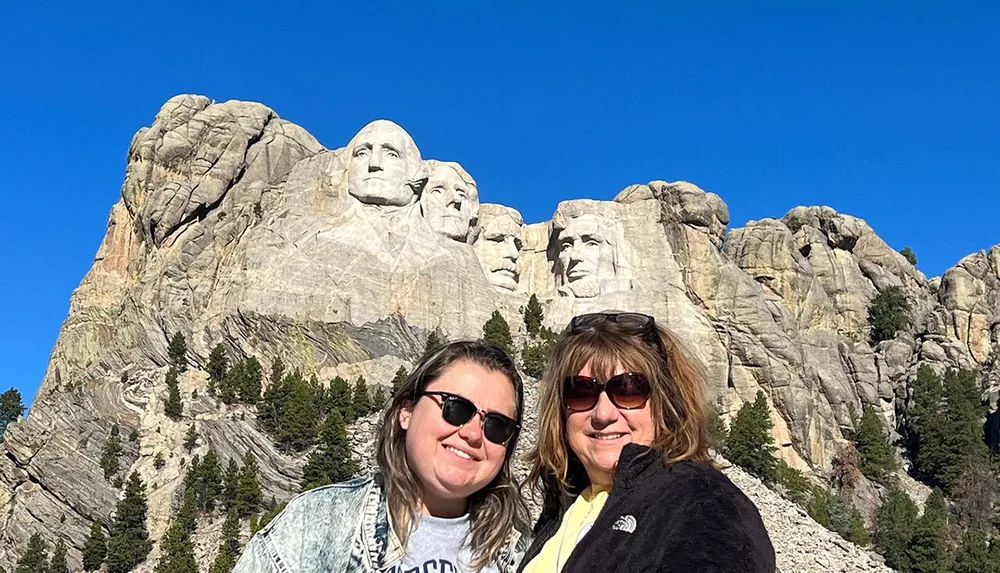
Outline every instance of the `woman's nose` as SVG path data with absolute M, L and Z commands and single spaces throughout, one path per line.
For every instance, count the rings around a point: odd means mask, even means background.
M 593 410 L 591 416 L 593 421 L 603 426 L 609 425 L 617 420 L 620 415 L 620 413 L 616 406 L 611 402 L 606 392 L 602 391 L 598 397 L 598 401 Z
M 470 420 L 461 426 L 458 431 L 460 437 L 471 445 L 477 446 L 481 443 L 483 438 L 482 431 L 482 418 L 478 414 L 473 416 Z

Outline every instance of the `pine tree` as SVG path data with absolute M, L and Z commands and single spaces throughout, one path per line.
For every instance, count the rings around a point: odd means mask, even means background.
M 377 385 L 375 391 L 374 395 L 372 398 L 373 407 L 374 411 L 378 411 L 385 407 L 387 401 L 388 399 L 384 387 L 380 385 Z
M 95 521 L 91 527 L 90 533 L 83 547 L 82 553 L 83 565 L 85 571 L 95 571 L 99 569 L 103 563 L 107 552 L 106 541 L 103 525 L 99 521 Z
M 262 398 L 262 402 L 258 408 L 258 423 L 262 429 L 273 437 L 277 434 L 278 428 L 282 418 L 282 411 L 288 398 L 289 388 L 284 375 L 284 367 L 279 357 L 272 366 L 270 383 Z
M 215 346 L 210 353 L 206 369 L 209 375 L 209 380 L 211 385 L 217 385 L 221 383 L 227 371 L 228 365 L 228 358 L 226 348 L 220 343 Z
M 301 486 L 303 491 L 324 485 L 343 481 L 353 476 L 358 470 L 357 465 L 352 458 L 347 436 L 346 426 L 338 411 L 331 411 L 324 422 L 321 437 L 321 443 L 309 456 L 303 471 Z
M 915 571 L 933 573 L 945 573 L 947 569 L 948 548 L 946 534 L 948 509 L 944 496 L 940 489 L 935 488 L 925 503 L 924 513 L 917 521 L 915 529 L 907 550 L 909 566 Z
M 188 491 L 185 496 L 183 505 L 161 541 L 160 557 L 155 569 L 155 573 L 199 573 L 194 554 L 194 549 L 191 537 L 195 529 L 197 510 L 194 492 Z
M 122 451 L 119 426 L 115 422 L 110 431 L 109 436 L 103 447 L 100 464 L 104 472 L 105 479 L 110 479 L 119 469 L 119 459 Z
M 893 448 L 889 442 L 887 434 L 878 416 L 870 405 L 864 404 L 861 417 L 855 421 L 854 441 L 860 457 L 860 468 L 863 474 L 873 480 L 884 484 L 887 478 L 897 467 Z
M 904 490 L 893 484 L 889 489 L 885 500 L 877 511 L 875 533 L 873 537 L 874 545 L 878 552 L 885 557 L 887 565 L 899 571 L 910 571 L 908 548 L 913 537 L 918 510 L 916 505 Z
M 217 556 L 209 569 L 209 573 L 231 573 L 235 565 L 240 549 L 238 538 L 239 532 L 239 524 L 238 515 L 235 510 L 231 510 L 227 513 L 227 517 L 222 528 L 222 538 Z
M 270 385 L 273 386 L 281 383 L 285 377 L 285 367 L 281 358 L 277 357 L 272 364 L 270 376 Z
M 917 259 L 915 254 L 909 246 L 905 246 L 901 251 L 900 249 L 900 253 L 912 266 L 916 267 L 917 263 Z
M 846 533 L 844 536 L 845 539 L 861 547 L 867 547 L 871 545 L 871 538 L 870 534 L 865 526 L 863 518 L 861 514 L 856 507 L 852 507 L 850 512 L 849 521 Z
M 946 372 L 943 379 L 929 367 L 925 365 L 920 367 L 911 387 L 911 403 L 907 413 L 908 423 L 908 444 L 917 474 L 927 483 L 941 487 L 948 492 L 958 484 L 963 471 L 987 462 L 988 450 L 984 442 L 982 422 L 985 412 L 980 400 L 979 390 L 974 373 L 966 371 L 950 370 Z
M 408 374 L 406 370 L 402 365 L 396 372 L 394 377 L 392 381 L 392 391 L 394 395 L 401 388 L 402 388 L 406 381 Z
M 212 511 L 223 494 L 223 479 L 219 459 L 214 450 L 210 450 L 196 467 L 192 462 L 188 473 L 193 472 L 191 482 L 196 498 L 196 506 L 203 511 Z
M 236 402 L 240 388 L 243 384 L 244 372 L 244 362 L 235 362 L 228 370 L 225 375 L 219 386 L 218 392 L 219 398 L 225 404 L 230 405 Z
M 534 378 L 540 378 L 544 369 L 545 361 L 544 350 L 542 344 L 536 344 L 529 341 L 525 340 L 522 345 L 521 359 L 522 363 L 522 368 L 525 373 Z
M 193 489 L 186 489 L 183 493 L 181 506 L 178 511 L 175 517 L 175 522 L 180 529 L 189 534 L 193 534 L 196 530 L 199 510 L 197 494 Z
M 47 568 L 48 557 L 46 544 L 42 538 L 38 533 L 34 533 L 29 538 L 25 552 L 17 562 L 13 573 L 37 573 L 44 572 Z
M 183 446 L 187 452 L 191 452 L 197 445 L 199 435 L 193 422 L 189 427 L 185 435 L 185 440 Z
M 483 338 L 486 342 L 491 343 L 501 348 L 508 354 L 512 354 L 513 341 L 508 323 L 498 311 L 495 309 L 491 316 L 483 326 Z
M 839 493 L 832 493 L 829 500 L 829 504 L 830 524 L 829 529 L 837 533 L 842 537 L 846 537 L 849 527 L 849 512 L 844 499 Z
M 808 514 L 813 520 L 827 529 L 831 529 L 831 519 L 830 510 L 831 496 L 829 491 L 825 488 L 814 486 L 810 498 L 805 507 Z
M 284 503 L 275 505 L 264 512 L 261 516 L 256 525 L 257 525 L 256 529 L 252 530 L 252 533 L 255 533 L 267 525 L 271 521 L 284 509 L 287 504 Z
M 776 469 L 775 478 L 777 483 L 783 488 L 785 496 L 792 501 L 802 506 L 806 504 L 811 488 L 811 484 L 801 471 L 791 467 L 783 460 L 779 460 Z
M 868 322 L 871 329 L 870 334 L 870 340 L 873 346 L 879 342 L 895 338 L 898 331 L 906 329 L 909 325 L 910 319 L 909 315 L 911 306 L 902 288 L 898 286 L 889 286 L 878 293 L 871 301 L 868 312 Z
M 50 562 L 48 566 L 47 573 L 69 573 L 69 570 L 67 562 L 67 549 L 63 539 L 59 538 L 54 549 Z
M 990 568 L 986 570 L 990 573 L 1000 573 L 1000 537 L 993 536 L 990 541 L 988 551 Z
M 167 387 L 168 393 L 164 406 L 165 414 L 171 419 L 175 421 L 181 419 L 183 411 L 178 380 L 179 372 L 175 367 L 171 367 L 167 372 L 165 381 Z
M 438 333 L 437 328 L 429 333 L 425 346 L 424 355 L 434 350 L 443 345 L 446 341 L 446 339 Z
M 108 573 L 126 573 L 144 561 L 152 546 L 146 527 L 147 505 L 146 486 L 134 471 L 128 479 L 124 496 L 118 503 L 108 542 L 105 563 Z
M 168 348 L 168 357 L 171 364 L 182 371 L 186 369 L 188 363 L 186 357 L 187 349 L 185 337 L 181 332 L 177 332 L 171 339 Z
M 986 535 L 982 531 L 970 530 L 964 534 L 960 545 L 955 552 L 951 573 L 984 573 L 996 570 L 991 562 Z
M 767 484 L 773 484 L 777 476 L 777 461 L 773 454 L 776 449 L 770 432 L 772 425 L 770 418 L 767 397 L 762 391 L 758 391 L 755 401 L 746 403 L 741 407 L 731 424 L 726 451 L 726 455 L 729 460 L 760 479 Z
M 363 376 L 359 376 L 354 385 L 353 398 L 352 402 L 355 410 L 355 415 L 359 417 L 365 416 L 374 411 L 365 378 Z
M 969 467 L 984 463 L 988 460 L 989 452 L 984 439 L 983 421 L 986 415 L 986 410 L 981 399 L 981 390 L 975 373 L 967 370 L 947 370 L 942 381 L 947 409 L 947 427 L 946 434 L 949 439 L 948 457 L 945 464 L 941 469 L 939 478 L 948 492 L 957 484 L 962 472 Z
M 352 393 L 349 384 L 344 378 L 337 376 L 330 383 L 327 393 L 327 414 L 335 410 L 339 412 L 344 420 L 355 420 Z
M 291 450 L 301 452 L 313 444 L 317 433 L 317 427 L 319 419 L 319 413 L 316 403 L 314 393 L 308 382 L 304 380 L 299 372 L 295 371 L 287 376 L 283 384 L 286 390 L 283 402 L 277 405 L 280 416 L 276 430 L 272 436 L 280 447 L 284 450 Z
M 240 469 L 235 459 L 230 458 L 223 480 L 223 488 L 220 503 L 227 511 L 233 508 L 237 497 Z
M 716 451 L 725 451 L 729 433 L 728 429 L 716 410 L 714 407 L 708 409 L 708 415 L 707 419 L 709 436 L 711 436 Z
M 240 517 L 245 517 L 257 511 L 260 505 L 261 491 L 259 480 L 259 468 L 256 460 L 250 452 L 247 452 L 244 457 L 243 466 L 238 481 L 236 496 L 235 506 Z
M 26 409 L 22 401 L 20 392 L 16 388 L 12 387 L 0 395 L 0 437 L 2 437 L 9 423 L 16 422 Z
M 907 444 L 916 472 L 925 482 L 934 483 L 934 479 L 943 464 L 947 423 L 944 404 L 944 392 L 940 377 L 925 363 L 918 370 L 916 378 L 911 382 L 911 396 L 907 414 Z
M 261 398 L 261 394 L 263 373 L 263 369 L 256 357 L 251 356 L 243 362 L 243 370 L 242 383 L 239 388 L 239 401 L 248 404 L 257 404 Z
M 524 310 L 523 317 L 526 330 L 529 335 L 533 335 L 538 334 L 544 319 L 543 310 L 535 294 L 531 294 L 528 303 Z

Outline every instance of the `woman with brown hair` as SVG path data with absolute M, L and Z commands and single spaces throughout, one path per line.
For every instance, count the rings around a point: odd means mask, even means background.
M 436 571 L 505 573 L 512 571 L 526 547 L 519 540 L 526 521 L 526 510 L 512 478 L 510 464 L 518 436 L 523 406 L 522 382 L 514 363 L 500 347 L 480 342 L 452 342 L 424 356 L 384 410 L 377 438 L 378 473 L 302 493 L 251 540 L 234 573 L 295 573 Z
M 528 459 L 533 463 L 528 482 L 542 490 L 543 511 L 534 529 L 535 538 L 520 569 L 528 573 L 614 571 L 738 572 L 767 573 L 775 572 L 774 550 L 755 505 L 711 464 L 702 376 L 692 359 L 684 352 L 675 336 L 646 315 L 635 313 L 599 313 L 574 316 L 569 331 L 557 344 L 543 374 L 540 391 L 538 440 Z

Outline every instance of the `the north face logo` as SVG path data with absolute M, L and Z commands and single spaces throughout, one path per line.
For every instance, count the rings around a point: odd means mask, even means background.
M 612 527 L 612 530 L 617 531 L 622 531 L 628 533 L 633 533 L 635 530 L 637 522 L 635 516 L 627 514 L 618 518 Z

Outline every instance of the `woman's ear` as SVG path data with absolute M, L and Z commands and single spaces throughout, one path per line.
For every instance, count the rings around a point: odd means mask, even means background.
M 398 419 L 400 427 L 405 431 L 408 430 L 414 406 L 411 402 L 410 404 L 405 405 L 400 409 Z

